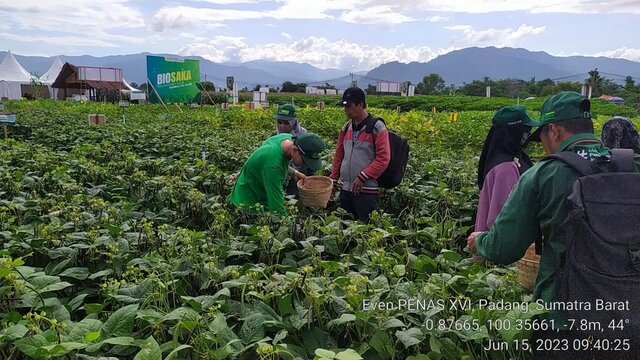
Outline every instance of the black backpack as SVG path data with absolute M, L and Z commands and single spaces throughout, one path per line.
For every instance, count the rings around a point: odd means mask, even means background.
M 640 325 L 640 172 L 635 171 L 633 150 L 613 149 L 609 172 L 601 172 L 595 162 L 589 161 L 570 151 L 564 151 L 544 158 L 563 161 L 581 175 L 573 184 L 565 201 L 569 211 L 566 218 L 557 230 L 565 233 L 567 249 L 559 264 L 556 262 L 558 289 L 556 301 L 566 304 L 576 301 L 580 303 L 590 302 L 590 310 L 583 306 L 563 312 L 568 319 L 575 319 L 574 330 L 590 333 L 597 337 L 605 336 L 619 338 L 633 336 L 636 342 Z M 590 325 L 596 322 L 600 323 L 600 330 Z M 537 241 L 536 248 L 542 245 Z
M 401 182 L 404 176 L 409 156 L 409 147 L 407 139 L 400 136 L 392 130 L 388 129 L 390 148 L 390 161 L 388 166 L 384 172 L 377 178 L 378 186 L 389 189 L 398 186 Z M 378 121 L 382 121 L 386 126 L 386 124 L 382 118 L 375 118 L 375 120 L 365 126 L 365 133 L 372 133 L 375 126 Z

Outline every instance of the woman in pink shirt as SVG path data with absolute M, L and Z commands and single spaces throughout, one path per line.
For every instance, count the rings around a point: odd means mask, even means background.
M 533 165 L 529 157 L 526 153 L 523 145 L 532 127 L 537 127 L 538 123 L 529 117 L 524 106 L 507 106 L 497 111 L 492 120 L 492 126 L 486 139 L 484 145 L 478 166 L 478 183 L 480 190 L 480 196 L 474 231 L 488 231 L 517 182 L 520 175 Z

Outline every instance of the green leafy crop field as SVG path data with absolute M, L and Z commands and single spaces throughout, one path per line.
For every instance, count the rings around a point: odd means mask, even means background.
M 407 176 L 400 187 L 382 193 L 380 211 L 369 225 L 350 221 L 333 201 L 326 210 L 310 210 L 288 200 L 289 218 L 242 213 L 227 203 L 232 174 L 238 172 L 246 158 L 275 128 L 274 109 L 251 111 L 238 107 L 223 111 L 210 106 L 197 108 L 132 105 L 123 112 L 113 104 L 40 101 L 5 102 L 6 109 L 17 113 L 18 126 L 11 128 L 10 140 L 0 141 L 0 350 L 1 359 L 327 359 L 523 359 L 529 355 L 520 347 L 486 351 L 488 341 L 512 342 L 529 337 L 531 327 L 496 327 L 497 320 L 525 324 L 539 312 L 480 307 L 481 300 L 502 300 L 513 303 L 531 300 L 519 285 L 516 269 L 473 261 L 463 248 L 472 224 L 479 193 L 475 184 L 477 160 L 495 108 L 501 105 L 480 99 L 475 106 L 438 105 L 439 110 L 459 110 L 457 122 L 451 122 L 447 112 L 431 113 L 431 106 L 397 113 L 394 105 L 377 98 L 369 111 L 386 119 L 388 126 L 409 139 L 412 150 Z M 321 135 L 328 145 L 323 157 L 328 173 L 339 128 L 346 121 L 342 108 L 328 107 L 324 112 L 302 106 L 298 115 L 304 127 Z M 105 125 L 89 125 L 86 114 L 106 114 Z M 603 105 L 596 126 L 619 109 Z M 540 148 L 533 148 L 534 155 L 542 156 Z

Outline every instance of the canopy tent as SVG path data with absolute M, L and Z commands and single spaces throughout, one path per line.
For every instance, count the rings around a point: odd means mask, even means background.
M 12 53 L 8 52 L 0 65 L 0 97 L 10 99 L 20 99 L 22 96 L 22 90 L 21 85 L 26 84 L 30 84 L 33 77 L 19 64 Z
M 50 67 L 46 73 L 42 75 L 39 79 L 43 84 L 49 85 L 53 83 L 56 79 L 62 69 L 63 65 L 63 63 L 58 56 L 53 61 L 52 65 Z
M 63 64 L 59 57 L 57 57 L 53 60 L 52 64 L 46 73 L 42 75 L 39 79 L 42 84 L 48 87 L 51 98 L 56 99 L 57 97 L 58 89 L 52 87 L 52 84 L 56 79 L 62 69 Z
M 122 91 L 141 91 L 133 87 L 123 78 L 123 82 L 127 88 Z

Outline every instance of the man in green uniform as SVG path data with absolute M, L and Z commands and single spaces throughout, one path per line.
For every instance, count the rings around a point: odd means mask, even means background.
M 533 292 L 534 300 L 541 299 L 546 303 L 555 301 L 557 292 L 556 264 L 560 264 L 561 259 L 566 249 L 565 236 L 557 229 L 567 216 L 568 210 L 565 204 L 565 200 L 570 188 L 580 175 L 562 161 L 545 160 L 535 165 L 523 174 L 489 231 L 471 233 L 466 244 L 472 252 L 489 260 L 504 264 L 510 264 L 522 258 L 528 247 L 538 239 L 545 239 L 538 274 Z M 541 107 L 540 127 L 529 137 L 533 141 L 541 141 L 545 153 L 552 154 L 567 150 L 572 151 L 586 159 L 593 161 L 603 156 L 610 156 L 610 150 L 603 146 L 599 138 L 593 132 L 589 100 L 575 92 L 562 92 L 549 98 Z M 552 310 L 544 319 L 554 319 L 556 325 L 563 323 L 561 313 Z M 635 158 L 636 169 L 640 169 L 640 157 Z M 601 170 L 608 171 L 603 163 Z
M 318 154 L 324 150 L 324 144 L 322 139 L 313 133 L 308 132 L 296 137 L 285 133 L 273 136 L 264 141 L 261 146 L 252 153 L 245 163 L 237 179 L 229 199 L 231 203 L 237 206 L 253 207 L 258 204 L 262 206 L 264 210 L 276 212 L 286 216 L 285 201 L 282 185 L 288 173 L 302 180 L 306 176 L 295 170 L 289 168 L 289 160 L 300 166 L 304 165 L 315 173 L 321 166 L 321 161 Z

